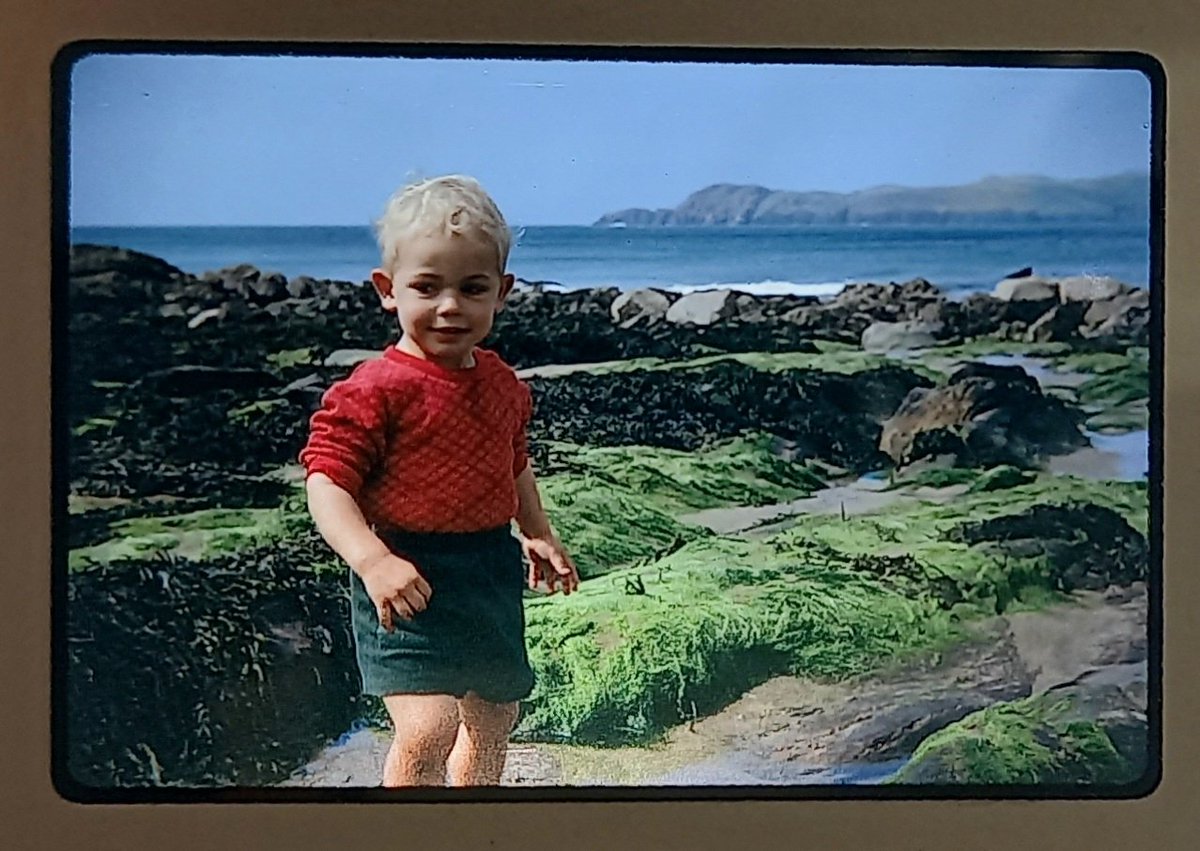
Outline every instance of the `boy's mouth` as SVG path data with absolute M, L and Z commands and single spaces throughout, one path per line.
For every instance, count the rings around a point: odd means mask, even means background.
M 438 334 L 452 336 L 456 336 L 465 334 L 469 332 L 467 328 L 448 327 L 444 328 L 434 328 L 430 329 L 433 333 Z

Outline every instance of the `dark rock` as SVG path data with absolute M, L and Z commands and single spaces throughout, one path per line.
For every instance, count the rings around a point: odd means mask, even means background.
M 70 613 L 66 641 L 67 761 L 75 781 L 96 787 L 254 785 L 275 782 L 332 737 L 344 731 L 360 711 L 347 604 L 338 572 L 315 572 L 305 566 L 327 558 L 327 549 L 311 528 L 264 549 L 224 556 L 201 564 L 163 559 L 134 560 L 72 573 L 67 590 Z M 318 691 L 324 696 L 315 711 L 294 711 Z M 154 696 L 154 700 L 131 700 L 129 695 Z
M 996 332 L 1004 318 L 1009 303 L 984 293 L 972 293 L 961 302 L 944 304 L 940 317 L 947 327 L 949 336 L 959 339 L 969 339 L 988 335 Z
M 1033 268 L 1028 266 L 1004 276 L 1004 279 L 1012 279 L 1030 277 L 1033 273 Z
M 1093 302 L 1088 305 L 1082 320 L 1081 334 L 1088 339 L 1107 338 L 1112 342 L 1143 346 L 1148 345 L 1150 310 L 1149 292 L 1143 290 L 1137 290 L 1111 298 Z
M 546 459 L 542 441 L 567 441 L 598 445 L 644 445 L 696 450 L 716 441 L 755 431 L 767 432 L 794 443 L 797 458 L 819 458 L 848 469 L 863 471 L 876 468 L 881 460 L 876 449 L 881 422 L 910 389 L 929 381 L 896 365 L 849 375 L 801 371 L 771 375 L 737 363 L 726 362 L 699 369 L 650 371 L 595 375 L 582 372 L 551 379 L 532 378 L 535 406 L 530 430 L 539 445 L 532 453 L 539 468 Z
M 1065 342 L 1079 339 L 1079 330 L 1087 305 L 1084 301 L 1068 301 L 1053 307 L 1031 324 L 1025 332 L 1025 340 L 1031 342 Z
M 948 533 L 949 538 L 974 545 L 987 543 L 1000 552 L 1019 558 L 1046 557 L 1052 569 L 1052 580 L 1059 589 L 1069 591 L 1079 589 L 1102 590 L 1111 585 L 1125 586 L 1147 578 L 1148 552 L 1146 538 L 1116 512 L 1106 507 L 1092 504 L 1039 505 L 1020 513 L 964 525 Z
M 289 296 L 287 279 L 282 275 L 277 273 L 265 274 L 247 283 L 247 295 L 251 303 L 260 306 L 278 301 Z
M 900 466 L 929 455 L 952 452 L 961 466 L 990 466 L 1008 464 L 1024 468 L 1036 466 L 1043 457 L 1077 448 L 1088 443 L 1079 426 L 1080 417 L 1060 400 L 1043 394 L 1037 382 L 1019 366 L 996 366 L 972 362 L 953 373 L 943 387 L 914 389 L 884 424 L 879 446 Z

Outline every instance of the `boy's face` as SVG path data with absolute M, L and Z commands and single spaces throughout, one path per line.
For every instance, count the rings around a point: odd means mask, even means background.
M 500 272 L 496 246 L 485 238 L 469 233 L 454 234 L 440 231 L 416 231 L 403 235 L 398 246 L 397 259 L 390 273 L 376 268 L 371 276 L 384 309 L 396 312 L 403 334 L 398 346 L 404 351 L 450 368 L 462 368 L 471 365 L 471 352 L 490 332 L 494 317 L 513 285 L 513 276 Z

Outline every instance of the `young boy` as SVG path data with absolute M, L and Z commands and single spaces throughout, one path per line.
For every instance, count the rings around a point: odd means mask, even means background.
M 309 441 L 301 453 L 310 512 L 321 535 L 351 568 L 352 627 L 364 692 L 382 696 L 396 732 L 384 766 L 383 786 L 437 785 L 498 784 L 520 701 L 534 685 L 524 643 L 523 584 L 575 591 L 579 575 L 544 513 L 526 450 L 525 429 L 532 409 L 529 389 L 494 352 L 478 348 L 515 281 L 505 270 L 511 237 L 500 211 L 474 179 L 451 175 L 411 184 L 394 195 L 377 227 L 383 262 L 370 276 L 384 310 L 397 313 L 400 341 L 329 388 L 312 420 Z M 519 542 L 509 528 L 515 517 L 521 533 Z M 522 550 L 531 564 L 526 575 Z

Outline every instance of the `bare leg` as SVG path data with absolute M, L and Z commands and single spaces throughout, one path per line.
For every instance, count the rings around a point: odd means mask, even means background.
M 458 722 L 456 699 L 450 695 L 428 695 L 399 694 L 384 696 L 384 701 L 393 722 L 395 737 L 385 760 L 383 775 L 383 787 L 431 785 L 444 786 L 446 778 L 446 760 L 454 743 Z
M 458 701 L 459 724 L 455 741 L 446 764 L 450 786 L 498 785 L 504 768 L 509 736 L 517 718 L 519 707 L 517 702 L 498 704 L 487 701 L 470 691 L 466 696 Z

